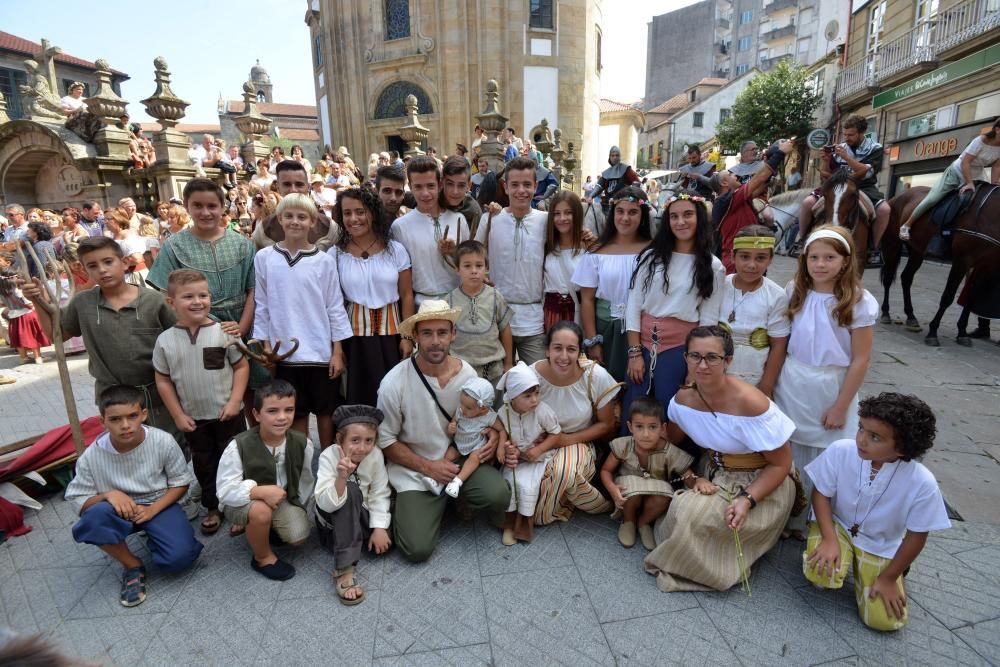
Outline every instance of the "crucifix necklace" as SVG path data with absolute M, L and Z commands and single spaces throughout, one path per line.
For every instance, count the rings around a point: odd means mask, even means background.
M 851 534 L 852 538 L 856 537 L 860 530 L 860 526 L 870 515 L 874 508 L 885 494 L 892 482 L 895 475 L 900 466 L 896 466 L 893 471 L 885 487 L 880 495 L 870 504 L 867 512 L 860 522 L 857 520 L 858 506 L 855 507 L 854 521 L 848 532 Z M 863 464 L 859 473 L 858 505 L 860 505 L 860 499 L 863 486 Z M 874 471 L 870 478 L 869 484 L 871 484 L 881 467 L 878 471 Z

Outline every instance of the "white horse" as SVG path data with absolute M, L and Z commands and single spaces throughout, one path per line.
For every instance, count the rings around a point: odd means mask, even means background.
M 776 227 L 775 232 L 777 239 L 775 250 L 776 254 L 785 254 L 795 239 L 791 231 L 798 222 L 800 204 L 812 191 L 807 189 L 800 189 L 782 193 L 771 197 L 768 202 L 768 206 L 772 211 Z

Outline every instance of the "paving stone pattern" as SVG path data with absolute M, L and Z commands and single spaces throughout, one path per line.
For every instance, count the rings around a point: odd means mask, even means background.
M 446 516 L 439 548 L 427 564 L 408 564 L 397 553 L 361 559 L 356 577 L 366 590 L 366 602 L 350 609 L 338 603 L 332 576 L 332 557 L 313 540 L 300 549 L 278 548 L 299 570 L 290 582 L 271 582 L 251 571 L 246 540 L 230 538 L 225 530 L 203 541 L 206 547 L 193 569 L 178 575 L 149 571 L 147 602 L 128 610 L 118 604 L 121 568 L 95 548 L 74 543 L 70 534 L 75 512 L 57 496 L 47 499 L 42 510 L 25 512 L 33 532 L 0 545 L 0 623 L 22 633 L 43 633 L 70 654 L 110 665 L 556 665 L 681 665 L 704 664 L 775 665 L 1000 665 L 1000 427 L 1000 348 L 986 342 L 964 349 L 953 344 L 955 308 L 941 328 L 942 348 L 932 349 L 897 325 L 878 325 L 872 366 L 863 393 L 900 389 L 923 396 L 939 414 L 940 435 L 926 462 L 939 478 L 949 504 L 967 520 L 931 538 L 907 579 L 911 622 L 896 634 L 871 632 L 858 621 L 850 578 L 840 592 L 815 590 L 801 575 L 801 544 L 782 541 L 753 567 L 750 597 L 738 588 L 724 593 L 661 593 L 642 568 L 643 548 L 623 549 L 616 540 L 616 523 L 606 517 L 577 514 L 570 522 L 537 529 L 533 544 L 502 547 L 499 532 L 484 521 Z M 0 440 L 8 442 L 39 433 L 66 420 L 54 363 L 17 367 L 17 357 L 0 356 L 0 372 L 19 378 L 17 384 L 0 387 Z M 916 305 L 921 320 L 929 321 L 945 270 L 926 264 L 917 278 Z M 95 414 L 85 357 L 69 362 L 81 416 Z M 781 258 L 771 273 L 782 283 L 789 276 L 791 263 Z M 140 536 L 129 538 L 138 555 L 149 558 Z

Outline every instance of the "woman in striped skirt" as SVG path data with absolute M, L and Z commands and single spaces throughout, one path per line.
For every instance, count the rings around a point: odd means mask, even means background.
M 383 217 L 380 202 L 375 195 L 356 187 L 340 192 L 333 213 L 342 231 L 336 245 L 328 251 L 336 259 L 345 303 L 355 336 L 343 342 L 347 361 L 346 404 L 376 405 L 378 387 L 384 375 L 403 358 L 412 354 L 412 342 L 401 338 L 397 324 L 414 313 L 410 258 L 404 246 L 390 237 L 390 229 Z
M 546 335 L 546 359 L 537 362 L 531 367 L 539 379 L 540 399 L 555 411 L 558 416 L 562 433 L 551 441 L 556 452 L 547 463 L 540 485 L 534 520 L 537 525 L 544 525 L 557 521 L 568 521 L 575 508 L 591 514 L 609 512 L 614 508 L 591 483 L 596 471 L 596 454 L 593 442 L 611 434 L 615 427 L 614 407 L 621 386 L 601 365 L 580 358 L 583 332 L 579 325 L 569 321 L 560 321 L 550 328 Z
M 731 334 L 717 326 L 695 328 L 687 335 L 685 356 L 692 384 L 681 389 L 670 402 L 668 414 L 671 424 L 670 440 L 676 442 L 686 434 L 709 453 L 706 476 L 715 488 L 677 491 L 666 514 L 657 521 L 654 532 L 657 546 L 645 559 L 645 571 L 656 575 L 661 591 L 727 590 L 749 574 L 749 567 L 778 541 L 796 498 L 796 486 L 791 476 L 792 458 L 788 440 L 796 426 L 762 393 L 753 386 L 725 373 L 735 352 Z

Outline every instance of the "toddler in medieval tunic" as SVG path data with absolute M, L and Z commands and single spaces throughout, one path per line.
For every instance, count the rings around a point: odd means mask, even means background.
M 502 471 L 503 478 L 508 481 L 513 491 L 503 525 L 502 543 L 506 546 L 514 545 L 517 540 L 530 542 L 533 537 L 534 514 L 539 495 L 540 484 L 561 428 L 555 412 L 540 400 L 540 389 L 538 377 L 522 360 L 501 377 L 498 388 L 505 391 L 505 401 L 500 411 L 500 421 L 508 432 L 507 464 Z
M 454 498 L 458 497 L 462 484 L 473 474 L 480 464 L 478 456 L 471 454 L 488 443 L 488 439 L 485 432 L 492 427 L 500 432 L 499 447 L 504 447 L 506 442 L 506 434 L 496 412 L 491 409 L 495 399 L 494 385 L 489 380 L 480 377 L 468 380 L 462 387 L 459 408 L 448 428 L 448 433 L 453 436 L 455 447 L 449 449 L 446 457 L 450 460 L 457 460 L 461 465 L 460 473 L 445 487 L 445 493 Z
M 377 554 L 384 554 L 392 546 L 388 531 L 390 523 L 390 491 L 388 477 L 382 453 L 375 445 L 383 414 L 376 408 L 365 405 L 346 405 L 338 407 L 333 416 L 337 429 L 335 446 L 325 449 L 320 456 L 315 493 L 317 530 L 320 543 L 333 553 L 337 594 L 343 605 L 351 606 L 364 601 L 365 592 L 354 580 L 354 570 L 366 541 L 369 550 Z
M 296 390 L 287 380 L 275 379 L 255 391 L 253 415 L 259 425 L 235 437 L 225 449 L 219 462 L 216 484 L 218 500 L 226 519 L 232 523 L 246 527 L 247 540 L 253 553 L 250 567 L 271 580 L 286 580 L 295 576 L 295 567 L 279 558 L 272 550 L 269 537 L 272 532 L 285 544 L 296 546 L 305 542 L 310 532 L 308 509 L 313 500 L 314 480 L 312 469 L 314 447 L 305 434 L 291 429 L 296 409 Z
M 617 438 L 610 443 L 611 452 L 600 469 L 601 480 L 616 505 L 615 516 L 623 516 L 623 522 L 618 531 L 618 539 L 623 546 L 630 548 L 635 545 L 637 528 L 643 546 L 648 550 L 656 548 L 652 523 L 665 513 L 674 494 L 672 481 L 678 479 L 697 492 L 710 494 L 715 492 L 715 486 L 705 479 L 697 476 L 691 468 L 695 458 L 666 439 L 663 405 L 653 396 L 643 396 L 630 405 L 627 424 L 631 436 Z
M 936 426 L 932 410 L 919 398 L 895 393 L 884 393 L 862 400 L 859 406 L 860 426 L 855 439 L 842 439 L 834 442 L 804 469 L 815 485 L 812 495 L 813 517 L 803 558 L 803 574 L 816 587 L 840 589 L 852 564 L 857 609 L 864 624 L 874 630 L 889 631 L 903 627 L 909 621 L 903 576 L 924 547 L 929 531 L 946 529 L 951 526 L 937 481 L 928 469 L 916 460 L 932 447 Z

